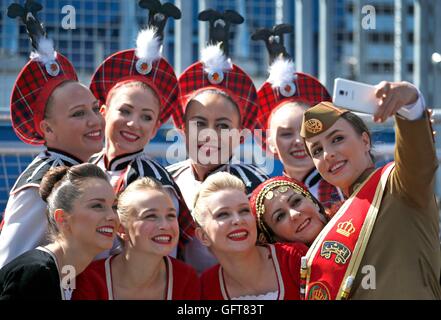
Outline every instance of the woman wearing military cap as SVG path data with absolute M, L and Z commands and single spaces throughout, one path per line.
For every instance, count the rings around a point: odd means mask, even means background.
M 99 112 L 99 103 L 88 88 L 79 83 L 74 67 L 68 59 L 54 50 L 52 40 L 48 39 L 42 26 L 35 16 L 42 8 L 41 4 L 28 0 L 24 7 L 17 4 L 9 5 L 8 16 L 12 18 L 18 17 L 25 25 L 34 49 L 30 60 L 22 69 L 16 80 L 11 97 L 10 109 L 13 129 L 19 138 L 28 145 L 45 145 L 45 150 L 39 154 L 20 176 L 13 187 L 6 207 L 0 239 L 0 267 L 22 253 L 48 242 L 46 238 L 48 222 L 45 216 L 46 204 L 41 199 L 38 193 L 38 188 L 45 173 L 52 167 L 63 165 L 70 166 L 87 161 L 90 156 L 102 148 L 104 121 Z
M 305 299 L 441 299 L 441 288 L 439 282 L 441 262 L 438 209 L 433 191 L 435 173 L 438 166 L 429 112 L 425 110 L 424 99 L 415 87 L 406 82 L 395 83 L 383 82 L 377 88 L 378 108 L 374 115 L 374 121 L 382 122 L 395 115 L 396 131 L 395 161 L 375 170 L 371 153 L 371 138 L 368 130 L 362 121 L 351 112 L 335 107 L 331 102 L 322 102 L 305 112 L 301 132 L 308 151 L 321 175 L 330 183 L 342 189 L 348 199 L 319 235 L 307 253 L 306 292 Z M 402 108 L 407 109 L 412 116 L 406 118 L 395 114 Z

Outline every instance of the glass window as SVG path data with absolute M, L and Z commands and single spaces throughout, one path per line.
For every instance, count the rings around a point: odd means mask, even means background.
M 109 7 L 107 1 L 97 1 L 97 10 L 100 12 L 107 10 L 108 10 Z

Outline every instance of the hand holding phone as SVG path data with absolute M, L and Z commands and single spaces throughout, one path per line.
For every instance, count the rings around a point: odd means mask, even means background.
M 353 111 L 374 115 L 379 113 L 384 115 L 384 112 L 378 112 L 380 100 L 376 95 L 378 88 L 377 86 L 370 85 L 363 83 L 339 78 L 335 79 L 333 97 L 333 101 L 336 106 Z M 402 106 L 395 112 L 407 119 L 415 118 L 414 113 L 419 111 L 416 108 L 408 109 Z M 402 83 L 397 84 L 402 87 Z
M 377 111 L 379 100 L 376 96 L 376 87 L 371 85 L 344 79 L 340 78 L 336 78 L 334 84 L 333 101 L 336 106 L 347 109 L 349 110 L 373 115 Z

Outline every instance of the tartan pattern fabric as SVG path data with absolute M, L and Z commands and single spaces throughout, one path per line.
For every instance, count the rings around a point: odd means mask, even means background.
M 161 111 L 159 117 L 160 124 L 166 123 L 172 113 L 177 113 L 181 110 L 178 104 L 179 90 L 178 82 L 174 71 L 171 65 L 163 58 L 158 59 L 152 63 L 152 69 L 148 74 L 144 75 L 137 72 L 136 65 L 138 59 L 133 48 L 115 53 L 107 58 L 96 70 L 91 80 L 90 89 L 101 104 L 105 104 L 107 99 L 108 94 L 112 88 L 119 83 L 132 80 L 135 81 L 140 81 L 148 85 L 155 92 L 159 99 L 161 104 Z
M 285 103 L 299 101 L 308 103 L 311 107 L 323 101 L 328 101 L 332 102 L 332 99 L 326 88 L 314 77 L 304 73 L 296 72 L 296 79 L 293 81 L 296 87 L 296 91 L 294 95 L 290 97 L 286 97 L 280 94 L 279 88 L 273 88 L 271 83 L 265 82 L 257 92 L 259 101 L 261 107 L 257 117 L 257 121 L 263 130 L 262 135 L 257 135 L 256 138 L 264 149 L 266 149 L 266 141 L 265 130 L 268 129 L 268 120 L 270 117 L 272 112 L 276 110 L 278 106 Z
M 77 75 L 73 66 L 68 59 L 58 52 L 55 60 L 58 64 L 60 70 L 58 75 L 54 77 L 48 74 L 44 65 L 40 62 L 34 59 L 30 60 L 23 68 L 17 78 L 13 88 L 10 103 L 10 111 L 13 128 L 16 134 L 23 142 L 34 145 L 41 145 L 45 142 L 39 127 L 39 123 L 43 120 L 45 107 L 48 99 L 56 87 L 66 81 L 71 80 L 78 81 Z
M 343 203 L 344 202 L 341 198 L 339 193 L 334 185 L 332 185 L 323 179 L 319 180 L 318 193 L 318 199 L 323 206 L 327 209 L 327 215 L 331 218 L 338 210 Z
M 252 130 L 259 127 L 256 119 L 260 107 L 258 103 L 257 92 L 252 80 L 244 71 L 234 64 L 232 69 L 224 72 L 224 78 L 222 82 L 218 84 L 213 84 L 209 82 L 207 74 L 204 70 L 204 66 L 202 62 L 196 62 L 184 71 L 184 72 L 179 78 L 180 94 L 179 98 L 181 109 L 173 113 L 173 119 L 177 128 L 183 128 L 184 122 L 183 116 L 188 103 L 195 95 L 204 90 L 209 89 L 218 89 L 228 94 L 235 102 L 239 108 L 242 122 L 242 127 Z

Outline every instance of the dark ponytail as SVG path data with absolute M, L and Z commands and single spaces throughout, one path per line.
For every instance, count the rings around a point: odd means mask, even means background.
M 66 174 L 68 169 L 70 169 L 66 166 L 62 166 L 54 168 L 53 168 L 48 171 L 44 176 L 40 184 L 39 192 L 41 197 L 43 201 L 48 202 L 47 198 L 48 198 L 55 186 L 57 184 L 61 181 Z

